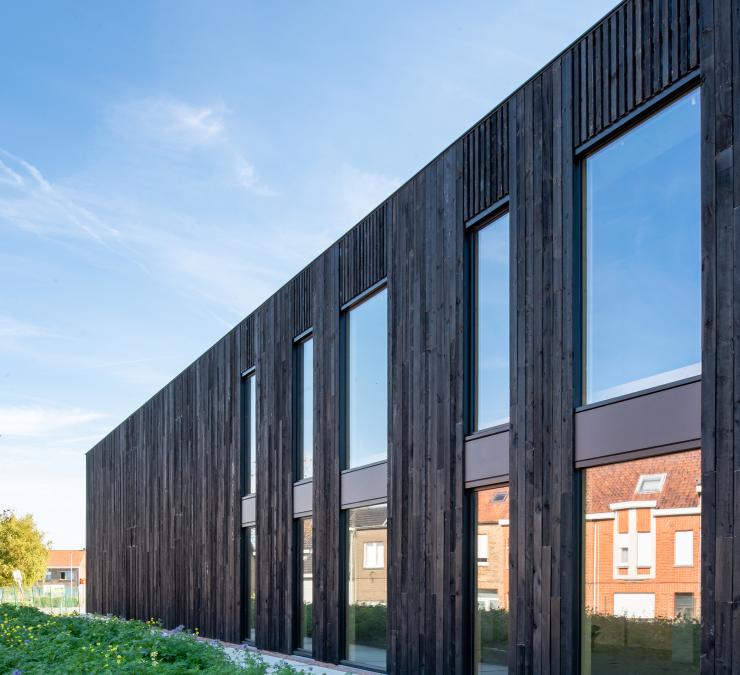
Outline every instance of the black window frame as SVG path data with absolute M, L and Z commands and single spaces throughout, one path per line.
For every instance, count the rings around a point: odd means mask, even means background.
M 340 471 L 353 471 L 378 464 L 384 463 L 388 461 L 390 422 L 390 415 L 387 413 L 386 436 L 386 455 L 384 459 L 351 467 L 349 465 L 349 376 L 349 332 L 350 328 L 349 319 L 351 312 L 381 293 L 386 291 L 386 309 L 388 313 L 390 300 L 388 289 L 387 279 L 383 278 L 344 304 L 340 306 L 339 340 L 339 448 Z M 390 406 L 390 352 L 388 343 L 386 343 L 386 407 Z
M 506 487 L 508 491 L 507 506 L 510 521 L 512 517 L 511 508 L 511 485 L 510 476 L 506 475 L 468 489 L 464 516 L 467 541 L 463 541 L 466 558 L 465 563 L 465 569 L 467 573 L 467 581 L 464 585 L 464 606 L 467 608 L 463 617 L 463 631 L 466 636 L 465 665 L 466 670 L 471 673 L 475 673 L 476 659 L 477 586 L 478 576 L 477 549 L 477 510 L 479 493 L 488 490 Z M 507 656 L 509 656 L 513 645 L 509 642 L 507 646 Z M 509 601 L 511 597 L 511 575 L 509 581 Z M 509 612 L 511 612 L 511 602 L 509 602 Z
M 294 617 L 292 633 L 293 645 L 293 654 L 309 657 L 313 657 L 313 650 L 308 650 L 303 647 L 303 633 L 302 629 L 303 623 L 303 553 L 304 529 L 305 520 L 312 520 L 312 557 L 314 549 L 314 541 L 313 514 L 294 518 L 293 528 L 294 546 L 294 563 L 293 567 L 295 580 L 293 598 Z
M 370 665 L 353 661 L 348 658 L 348 624 L 347 612 L 349 601 L 348 590 L 350 569 L 349 568 L 349 512 L 353 510 L 381 504 L 386 506 L 386 517 L 388 517 L 389 507 L 389 502 L 387 498 L 359 502 L 340 510 L 340 542 L 339 551 L 341 558 L 341 580 L 339 598 L 339 621 L 341 636 L 339 664 L 345 666 L 358 669 L 364 672 L 370 672 L 386 674 L 390 672 L 390 621 L 386 619 L 386 664 L 385 669 L 379 669 Z M 387 594 L 388 589 L 386 576 L 386 606 L 388 614 L 390 613 L 390 598 Z M 386 560 L 390 555 L 390 542 L 387 534 L 387 541 Z M 387 564 L 386 575 L 389 573 Z M 389 528 L 386 524 L 386 533 Z
M 306 476 L 303 471 L 305 455 L 304 438 L 304 412 L 303 408 L 304 369 L 304 348 L 306 343 L 313 340 L 314 336 L 311 328 L 294 338 L 293 353 L 293 482 L 310 481 L 313 477 L 313 469 L 310 476 Z M 314 447 L 312 443 L 311 452 L 313 466 Z M 313 400 L 311 410 L 314 415 L 315 404 Z
M 698 71 L 690 73 L 660 94 L 635 109 L 632 113 L 575 149 L 574 176 L 574 249 L 576 253 L 574 260 L 573 328 L 574 332 L 574 377 L 575 407 L 580 408 L 604 405 L 613 401 L 640 396 L 650 391 L 672 387 L 700 379 L 700 374 L 627 393 L 617 397 L 587 402 L 587 360 L 588 356 L 587 313 L 587 247 L 588 243 L 586 230 L 587 216 L 587 176 L 586 165 L 589 158 L 662 112 L 681 99 L 695 92 L 700 96 L 701 92 L 700 75 Z
M 251 531 L 254 530 L 256 540 L 256 524 L 252 524 L 241 528 L 241 540 L 240 544 L 242 565 L 241 566 L 241 581 L 242 585 L 241 604 L 241 638 L 243 642 L 252 645 L 256 644 L 257 612 L 256 584 L 254 588 L 255 592 L 255 600 L 253 604 L 250 595 L 250 592 L 256 580 L 252 578 L 250 570 L 250 563 L 252 552 L 251 540 L 250 539 Z M 254 603 L 255 625 L 251 626 L 250 615 L 252 607 Z M 250 635 L 251 630 L 255 630 L 255 636 L 253 639 Z M 255 556 L 255 573 L 257 564 Z
M 256 418 L 256 367 L 252 367 L 241 374 L 240 385 L 240 415 L 241 419 L 240 440 L 240 456 L 241 460 L 240 487 L 241 498 L 252 497 L 256 494 L 255 486 L 251 486 L 251 466 L 252 454 L 254 453 L 256 464 L 256 447 L 252 449 L 251 436 L 252 412 L 253 406 L 251 385 L 254 381 L 254 414 Z M 256 444 L 256 432 L 255 434 L 255 446 Z M 256 430 L 256 419 L 254 421 Z
M 465 421 L 468 435 L 486 434 L 509 429 L 511 422 L 510 412 L 508 422 L 490 427 L 478 428 L 478 386 L 479 382 L 478 361 L 478 313 L 479 286 L 478 280 L 479 258 L 478 251 L 479 247 L 478 238 L 480 232 L 505 216 L 509 216 L 509 284 L 507 289 L 509 296 L 509 314 L 507 321 L 509 340 L 509 378 L 507 384 L 510 388 L 511 376 L 511 346 L 510 342 L 513 301 L 512 268 L 511 252 L 512 230 L 512 221 L 510 213 L 509 196 L 507 195 L 493 205 L 483 213 L 466 223 L 466 262 L 464 275 L 466 280 L 464 297 L 465 311 L 464 323 L 467 335 L 465 346 L 467 353 L 465 358 L 468 384 L 464 392 Z M 509 397 L 511 405 L 511 391 Z

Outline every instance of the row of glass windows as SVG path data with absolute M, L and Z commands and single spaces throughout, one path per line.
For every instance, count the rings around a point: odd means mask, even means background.
M 355 468 L 387 459 L 387 291 L 382 289 L 343 314 L 344 376 L 343 417 L 346 421 L 343 443 L 344 459 L 343 464 L 346 469 Z M 312 335 L 297 342 L 294 352 L 295 391 L 295 480 L 310 479 L 313 475 L 314 415 L 314 364 Z M 242 378 L 242 465 L 244 470 L 242 495 L 256 494 L 256 376 L 253 370 Z
M 700 374 L 700 232 L 699 93 L 694 90 L 612 142 L 589 154 L 581 163 L 582 323 L 582 403 L 594 403 Z M 688 664 L 686 672 L 695 671 L 699 585 L 698 558 L 700 485 L 692 472 L 669 470 L 668 456 L 588 469 L 584 473 L 584 609 L 582 649 L 584 672 L 608 672 L 627 663 L 637 673 L 659 671 L 666 659 Z M 472 233 L 471 242 L 473 281 L 472 377 L 474 384 L 471 428 L 481 430 L 509 423 L 510 227 L 506 212 Z M 387 291 L 380 290 L 342 315 L 343 392 L 342 399 L 342 464 L 347 470 L 387 459 Z M 383 669 L 386 657 L 386 506 L 382 505 L 346 511 L 345 655 L 348 661 Z M 475 658 L 478 672 L 498 672 L 506 662 L 508 635 L 508 489 L 499 487 L 476 493 L 476 583 Z M 312 477 L 313 469 L 313 341 L 309 336 L 296 344 L 296 480 Z M 312 632 L 312 520 L 299 520 L 300 570 L 298 646 L 310 652 Z M 255 378 L 253 374 L 243 381 L 243 418 L 248 475 L 243 478 L 247 495 L 256 492 Z M 254 563 L 254 528 L 248 528 L 250 569 Z M 673 550 L 673 565 L 664 562 Z M 253 611 L 247 622 L 253 628 Z
M 346 553 L 344 621 L 345 631 L 344 657 L 349 662 L 382 670 L 386 669 L 387 616 L 387 504 L 377 504 L 344 511 Z M 311 654 L 313 643 L 313 518 L 307 517 L 296 520 L 296 543 L 298 580 L 296 602 L 295 643 L 298 651 Z M 245 635 L 247 640 L 254 641 L 256 620 L 256 527 L 244 527 L 245 585 Z
M 701 347 L 700 252 L 700 125 L 699 92 L 694 90 L 609 144 L 588 155 L 581 165 L 583 190 L 582 237 L 584 391 L 581 403 L 594 403 L 700 374 Z M 506 213 L 474 233 L 472 242 L 474 278 L 474 430 L 489 428 L 509 421 L 509 219 Z
M 582 471 L 582 553 L 580 563 L 582 583 L 581 671 L 584 675 L 627 672 L 637 675 L 660 673 L 698 673 L 699 658 L 701 577 L 700 568 L 701 498 L 701 450 L 695 450 L 594 467 Z M 509 643 L 509 489 L 505 484 L 475 492 L 474 508 L 476 533 L 474 661 L 477 674 L 506 672 Z
M 701 458 L 699 449 L 594 467 L 581 472 L 582 494 L 581 541 L 582 615 L 581 632 L 582 674 L 624 672 L 625 663 L 635 675 L 661 672 L 692 673 L 698 670 L 699 649 L 701 494 Z M 387 625 L 387 504 L 379 504 L 345 511 L 345 658 L 349 662 L 382 670 L 386 667 Z M 499 485 L 473 492 L 474 534 L 474 609 L 473 658 L 476 673 L 505 672 L 509 645 L 509 486 Z M 313 627 L 313 522 L 310 517 L 297 520 L 297 551 L 299 570 L 296 646 L 311 654 Z M 255 527 L 245 528 L 247 569 L 247 637 L 254 640 L 255 612 L 256 546 Z
M 583 370 L 583 403 L 593 403 L 701 374 L 699 92 L 693 91 L 586 158 L 581 166 L 583 177 Z M 473 285 L 473 431 L 481 430 L 509 422 L 510 231 L 508 214 L 503 214 L 472 235 Z M 344 375 L 343 428 L 344 468 L 354 468 L 387 459 L 387 295 L 384 289 L 343 314 Z M 313 424 L 313 342 L 310 337 L 298 343 L 296 350 L 298 414 L 296 421 L 297 480 L 312 476 Z M 249 409 L 248 452 L 250 469 L 245 493 L 255 492 L 254 375 L 247 378 Z

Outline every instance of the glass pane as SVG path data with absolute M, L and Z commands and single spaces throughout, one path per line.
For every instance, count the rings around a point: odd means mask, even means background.
M 355 663 L 386 670 L 387 622 L 387 504 L 354 509 L 348 511 L 347 555 L 348 583 L 346 623 L 347 659 Z M 372 544 L 373 557 L 367 565 L 364 554 L 366 543 Z
M 347 467 L 351 468 L 385 460 L 387 455 L 387 292 L 383 290 L 350 311 L 346 317 L 347 347 L 347 396 L 348 424 Z
M 507 673 L 509 587 L 508 561 L 509 539 L 509 512 L 508 485 L 477 491 L 475 508 L 477 539 L 475 637 L 475 673 Z
M 254 375 L 249 378 L 249 446 L 250 468 L 248 493 L 252 494 L 256 492 L 256 473 L 257 469 L 256 456 L 256 450 L 257 446 L 256 439 L 256 378 Z
M 312 648 L 313 617 L 312 608 L 313 557 L 313 530 L 311 518 L 303 518 L 301 522 L 300 534 L 302 545 L 300 553 L 301 557 L 300 613 L 300 637 L 299 644 L 302 649 L 311 652 Z
M 477 262 L 476 267 L 476 388 L 476 431 L 505 423 L 509 420 L 509 215 L 505 214 L 476 233 Z
M 591 468 L 584 470 L 584 522 L 583 579 L 584 607 L 582 644 L 583 673 L 587 675 L 626 673 L 641 675 L 664 673 L 686 674 L 699 672 L 700 542 L 701 479 L 700 450 L 695 450 Z M 648 495 L 642 494 L 637 490 L 643 475 L 666 473 L 660 491 Z M 678 565 L 675 558 L 677 532 L 685 533 L 680 538 L 691 543 L 692 550 L 683 561 L 698 564 Z
M 248 540 L 248 550 L 247 552 L 248 560 L 248 637 L 250 641 L 255 641 L 256 613 L 256 528 L 250 527 L 247 532 Z
M 699 91 L 691 93 L 588 158 L 586 162 L 586 402 L 595 402 L 699 374 L 701 349 L 700 256 L 700 126 Z
M 302 459 L 301 478 L 311 477 L 313 473 L 313 339 L 302 342 L 302 388 L 301 395 L 302 399 L 301 422 L 302 429 L 301 440 Z

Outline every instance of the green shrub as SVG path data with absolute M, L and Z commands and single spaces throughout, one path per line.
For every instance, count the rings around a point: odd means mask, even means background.
M 97 673 L 104 670 L 119 673 L 161 672 L 168 673 L 197 673 L 262 675 L 267 672 L 267 666 L 258 658 L 248 654 L 244 667 L 235 665 L 217 643 L 208 644 L 185 631 L 162 631 L 156 622 L 125 621 L 114 618 L 108 619 L 73 616 L 50 616 L 33 608 L 0 604 L 0 673 L 11 673 L 16 670 L 26 675 L 35 674 Z M 286 675 L 297 672 L 288 665 L 275 672 Z
M 348 606 L 347 613 L 348 641 L 354 644 L 380 648 L 386 648 L 387 642 L 387 607 L 383 605 L 368 605 L 358 604 Z

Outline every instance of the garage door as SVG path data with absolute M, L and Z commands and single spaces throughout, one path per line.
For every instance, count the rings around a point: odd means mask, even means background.
M 614 615 L 636 618 L 655 618 L 655 596 L 651 593 L 614 593 Z

